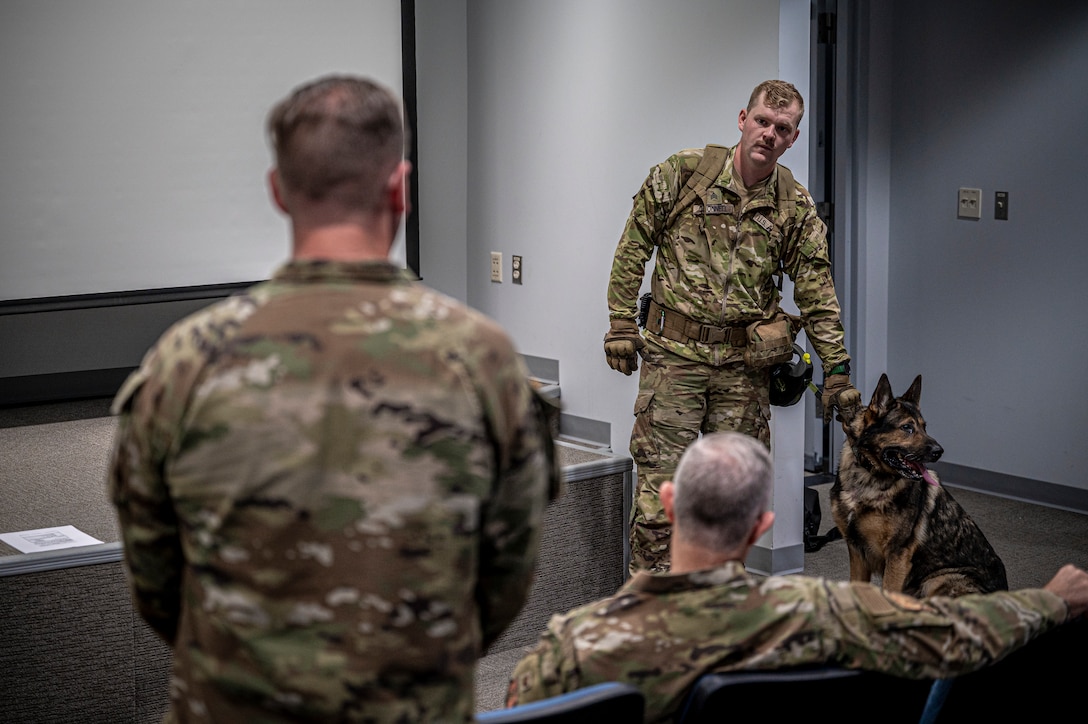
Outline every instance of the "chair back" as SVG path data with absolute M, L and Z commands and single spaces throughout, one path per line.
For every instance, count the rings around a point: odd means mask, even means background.
M 743 721 L 748 716 L 807 723 L 828 722 L 843 724 L 880 722 L 884 724 L 903 723 L 917 724 L 925 707 L 933 680 L 910 680 L 870 671 L 851 670 L 835 667 L 817 667 L 767 671 L 745 671 L 706 674 L 697 681 L 681 709 L 677 724 L 693 724 L 703 722 Z
M 633 685 L 617 682 L 608 682 L 587 687 L 546 699 L 510 708 L 477 713 L 475 720 L 481 724 L 617 724 L 641 724 L 644 718 L 645 700 L 640 690 Z

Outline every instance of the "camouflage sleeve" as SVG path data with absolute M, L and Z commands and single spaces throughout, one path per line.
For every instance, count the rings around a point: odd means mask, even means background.
M 826 236 L 826 226 L 816 211 L 814 201 L 803 186 L 798 185 L 797 207 L 791 232 L 787 237 L 783 262 L 787 273 L 794 282 L 794 299 L 802 316 L 806 333 L 821 361 L 825 371 L 851 359 L 844 345 L 844 332 L 841 320 L 841 313 L 832 276 Z
M 497 481 L 492 496 L 482 511 L 479 573 L 476 597 L 480 607 L 484 648 L 490 645 L 514 619 L 526 600 L 532 580 L 546 504 L 558 496 L 560 476 L 544 402 L 530 387 L 528 372 L 512 347 L 507 343 L 496 348 L 502 353 L 498 367 L 485 371 L 497 393 L 484 393 L 496 446 Z
M 107 473 L 107 488 L 117 512 L 129 583 L 135 607 L 148 625 L 169 644 L 175 640 L 181 604 L 180 585 L 184 563 L 177 518 L 164 477 L 165 462 L 178 443 L 177 434 L 192 385 L 203 367 L 204 352 L 233 327 L 235 317 L 251 307 L 248 298 L 239 296 L 217 306 L 218 312 L 206 317 L 207 325 L 184 319 L 165 333 L 145 357 L 139 369 L 128 378 L 116 396 L 110 411 L 119 418 Z
M 910 678 L 939 678 L 972 672 L 1001 659 L 1034 638 L 1064 621 L 1067 615 L 1067 606 L 1061 598 L 1041 589 L 919 600 L 900 594 L 885 592 L 874 586 L 855 584 L 831 584 L 831 609 L 842 630 L 837 645 L 837 658 L 846 666 L 880 671 Z
M 577 656 L 575 651 L 566 649 L 563 642 L 572 638 L 561 635 L 564 618 L 555 614 L 535 647 L 518 662 L 510 678 L 506 703 L 507 708 L 553 697 L 582 687 L 577 668 Z
M 644 277 L 646 264 L 651 259 L 659 233 L 678 195 L 681 163 L 678 156 L 674 155 L 664 162 L 653 167 L 640 189 L 633 198 L 633 206 L 616 249 L 610 276 L 607 297 L 610 319 L 634 319 L 637 315 L 637 297 Z
M 119 417 L 108 472 L 108 489 L 117 512 L 130 588 L 136 609 L 152 629 L 170 645 L 175 640 L 180 612 L 180 585 L 184 565 L 177 520 L 163 476 L 163 466 L 167 451 L 173 442 L 168 432 L 155 424 L 154 394 L 144 394 L 146 390 L 154 387 L 153 370 L 160 368 L 160 356 L 152 349 L 141 367 L 129 377 L 114 400 L 113 411 Z
M 162 479 L 161 459 L 153 451 L 152 436 L 134 420 L 129 404 L 131 398 L 143 381 L 138 370 L 116 400 L 122 405 L 108 475 L 109 492 L 117 511 L 129 582 L 135 607 L 145 621 L 169 645 L 175 640 L 180 610 L 180 585 L 183 563 L 177 521 Z

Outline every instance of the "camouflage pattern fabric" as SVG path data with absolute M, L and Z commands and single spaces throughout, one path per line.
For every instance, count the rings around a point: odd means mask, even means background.
M 804 327 L 826 371 L 850 359 L 843 345 L 844 335 L 828 257 L 825 227 L 806 188 L 797 183 L 797 202 L 792 218 L 785 220 L 781 236 L 777 231 L 777 169 L 740 210 L 738 206 L 744 192 L 731 173 L 734 147 L 716 185 L 707 190 L 706 198 L 682 211 L 669 229 L 663 226 L 687 179 L 697 167 L 704 149 L 685 149 L 654 167 L 634 199 L 633 207 L 615 253 L 607 294 L 610 318 L 631 319 L 637 317 L 637 298 L 647 265 L 656 248 L 657 254 L 652 278 L 654 297 L 660 304 L 698 322 L 720 326 L 746 324 L 766 317 L 780 297 L 773 275 L 781 258 L 785 273 L 794 281 L 794 300 L 804 320 Z M 680 357 L 715 366 L 739 360 L 743 351 L 728 345 L 698 342 L 680 343 L 647 332 L 647 337 Z
M 648 341 L 640 371 L 640 390 L 635 402 L 635 423 L 632 431 L 630 451 L 637 468 L 636 500 L 632 506 L 630 533 L 632 573 L 638 570 L 667 571 L 669 566 L 668 546 L 672 529 L 660 504 L 659 486 L 671 478 L 684 451 L 703 433 L 733 431 L 752 436 L 770 447 L 769 413 L 769 369 L 753 369 L 740 362 L 719 366 L 711 366 L 681 358 Z
M 1069 611 L 1062 598 L 1041 589 L 920 601 L 866 584 L 830 581 L 804 576 L 753 577 L 736 560 L 722 567 L 693 573 L 655 575 L 640 573 L 611 597 L 552 618 L 538 645 L 517 664 L 510 680 L 508 705 L 522 704 L 602 682 L 619 681 L 634 684 L 646 695 L 646 722 L 671 722 L 695 681 L 705 673 L 738 670 L 767 670 L 817 664 L 837 664 L 848 668 L 872 670 L 909 678 L 941 678 L 974 671 L 1007 655 L 1025 643 L 1066 620 Z
M 529 590 L 545 505 L 558 494 L 558 469 L 542 403 L 531 389 L 527 371 L 505 334 L 493 322 L 412 280 L 391 264 L 292 261 L 270 280 L 198 313 L 170 328 L 118 394 L 114 404 L 120 418 L 109 476 L 110 493 L 117 508 L 134 598 L 141 615 L 175 650 L 168 721 L 469 721 L 474 715 L 474 666 L 479 654 L 516 616 Z
M 826 229 L 806 188 L 796 184 L 797 200 L 792 217 L 783 219 L 777 208 L 778 169 L 758 188 L 745 189 L 732 176 L 733 147 L 717 181 L 700 201 L 684 209 L 667 229 L 665 222 L 705 149 L 685 149 L 653 168 L 634 199 L 633 207 L 615 253 L 608 289 L 610 319 L 633 319 L 637 313 L 637 300 L 647 264 L 657 249 L 652 281 L 653 298 L 660 304 L 698 322 L 718 326 L 742 326 L 770 316 L 781 296 L 773 277 L 780 263 L 794 283 L 794 297 L 807 333 L 826 371 L 849 360 L 827 252 Z M 671 476 L 680 455 L 671 449 L 676 443 L 690 443 L 698 433 L 719 429 L 752 430 L 768 445 L 770 410 L 766 375 L 758 372 L 758 380 L 742 372 L 743 348 L 721 343 L 671 340 L 646 330 L 644 360 L 651 357 L 652 344 L 672 355 L 652 374 L 641 373 L 630 451 L 638 467 L 638 492 L 634 501 L 631 534 L 632 570 L 667 570 L 668 525 L 661 518 L 656 486 Z M 705 370 L 704 377 L 731 376 L 744 386 L 733 397 L 709 395 L 706 406 L 692 402 L 673 403 L 671 415 L 646 413 L 653 405 L 663 412 L 668 388 L 689 387 L 695 365 L 675 366 L 682 360 L 723 370 Z M 758 407 L 761 420 L 752 417 Z

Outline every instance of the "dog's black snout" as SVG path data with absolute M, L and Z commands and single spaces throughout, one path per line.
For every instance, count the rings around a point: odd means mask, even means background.
M 925 458 L 926 462 L 934 462 L 940 459 L 944 451 L 942 446 L 938 443 L 936 441 L 930 440 L 926 447 L 926 454 Z

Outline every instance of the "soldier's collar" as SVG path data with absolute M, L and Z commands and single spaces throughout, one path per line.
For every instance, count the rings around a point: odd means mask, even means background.
M 349 262 L 313 259 L 296 260 L 287 261 L 276 271 L 273 278 L 278 281 L 300 282 L 345 281 L 403 281 L 416 278 L 410 272 L 387 260 L 353 261 Z
M 624 587 L 626 591 L 659 594 L 711 587 L 750 578 L 741 561 L 731 561 L 722 566 L 715 568 L 679 574 L 675 573 L 658 573 L 654 574 L 642 571 L 638 572 Z

